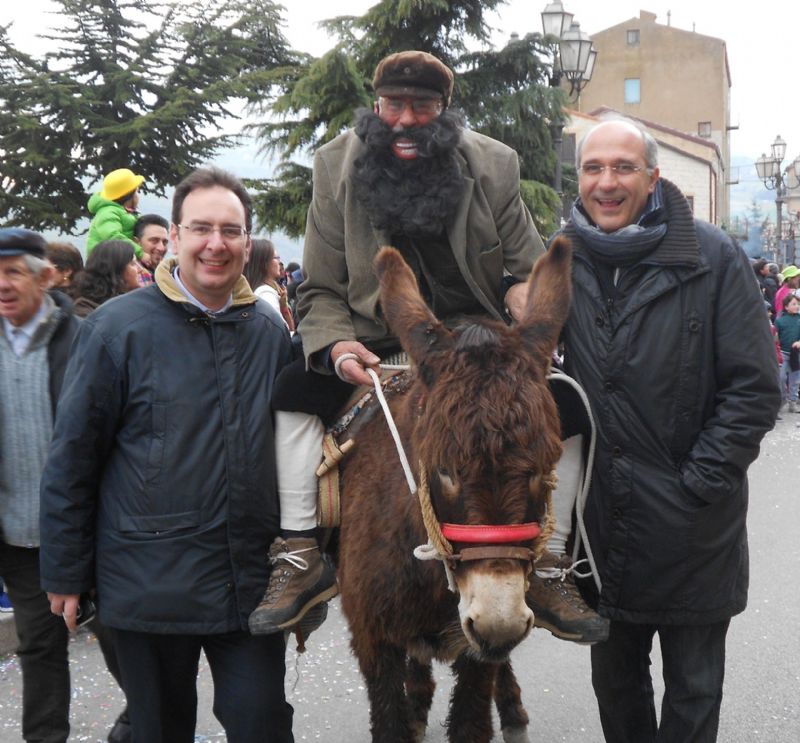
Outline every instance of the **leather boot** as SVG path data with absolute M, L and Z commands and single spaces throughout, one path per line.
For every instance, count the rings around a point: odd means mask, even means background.
M 278 536 L 270 547 L 269 558 L 273 566 L 268 585 L 262 601 L 249 617 L 249 627 L 252 634 L 268 634 L 288 629 L 302 620 L 311 608 L 334 597 L 338 592 L 335 571 L 327 558 L 321 554 L 315 538 L 283 538 Z
M 536 563 L 530 579 L 530 587 L 526 595 L 526 602 L 534 614 L 534 625 L 548 630 L 556 637 L 582 644 L 591 644 L 606 640 L 609 632 L 609 620 L 602 618 L 583 601 L 574 580 L 572 560 L 566 555 L 558 555 L 545 551 Z

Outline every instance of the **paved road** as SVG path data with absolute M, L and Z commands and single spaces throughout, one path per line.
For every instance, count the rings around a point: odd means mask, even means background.
M 719 743 L 797 743 L 800 739 L 800 596 L 797 581 L 800 570 L 800 426 L 800 415 L 787 416 L 765 440 L 761 456 L 751 470 L 751 509 L 749 522 L 751 554 L 751 589 L 749 610 L 733 620 L 728 643 L 728 667 Z M 367 706 L 364 687 L 349 650 L 347 632 L 337 601 L 333 603 L 329 621 L 312 638 L 308 652 L 299 657 L 292 648 L 287 653 L 287 692 L 295 710 L 295 740 L 331 743 L 366 743 L 369 739 Z M 589 659 L 587 649 L 556 640 L 539 630 L 516 651 L 513 660 L 524 691 L 525 703 L 533 721 L 530 734 L 532 742 L 600 743 L 602 737 L 589 681 Z M 98 646 L 90 635 L 78 635 L 70 646 L 73 678 L 72 741 L 101 742 L 121 706 L 121 696 L 103 666 Z M 16 659 L 9 655 L 0 661 L 0 743 L 19 742 L 20 676 Z M 225 737 L 212 714 L 209 672 L 203 665 L 199 681 L 201 697 L 197 741 L 225 741 Z M 426 743 L 443 743 L 446 739 L 443 728 L 450 685 L 448 670 L 440 665 L 436 670 L 439 682 Z M 657 657 L 653 669 L 658 689 L 660 670 Z

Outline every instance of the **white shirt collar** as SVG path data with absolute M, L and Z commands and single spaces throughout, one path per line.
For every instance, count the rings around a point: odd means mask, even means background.
M 174 271 L 173 276 L 178 287 L 190 303 L 202 310 L 205 313 L 214 316 L 221 314 L 227 310 L 233 303 L 233 297 L 231 293 L 223 307 L 217 310 L 213 310 L 207 307 L 188 290 L 181 280 L 179 274 L 179 267 L 176 266 Z
M 18 357 L 22 356 L 27 349 L 39 325 L 46 320 L 49 314 L 50 306 L 47 295 L 44 295 L 40 306 L 36 313 L 25 323 L 20 326 L 15 326 L 4 316 L 3 321 L 5 335 L 14 352 Z

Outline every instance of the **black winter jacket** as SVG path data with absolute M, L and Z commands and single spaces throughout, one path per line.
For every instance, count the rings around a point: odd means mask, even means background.
M 621 275 L 618 283 L 622 296 L 610 304 L 602 291 L 594 265 L 571 223 L 563 230 L 575 247 L 573 270 L 574 299 L 564 334 L 566 371 L 579 380 L 587 392 L 598 429 L 597 450 L 585 520 L 603 584 L 598 612 L 612 619 L 640 623 L 699 624 L 720 621 L 742 611 L 746 605 L 749 569 L 746 529 L 748 498 L 746 470 L 758 454 L 761 437 L 773 427 L 780 401 L 772 342 L 762 298 L 746 256 L 725 234 L 709 224 L 694 220 L 678 188 L 663 180 L 669 230 L 654 252 Z
M 291 358 L 289 331 L 273 309 L 253 296 L 243 278 L 235 287 L 233 307 L 213 319 L 184 300 L 165 263 L 157 271 L 157 284 L 108 301 L 82 323 L 67 370 L 50 453 L 43 477 L 41 511 L 41 584 L 48 591 L 73 595 L 97 587 L 100 621 L 111 627 L 153 633 L 210 634 L 246 629 L 248 616 L 260 599 L 268 579 L 267 549 L 279 526 L 270 399 L 275 375 Z
M 72 343 L 81 321 L 73 312 L 73 303 L 68 296 L 56 290 L 51 290 L 49 294 L 58 307 L 59 314 L 56 320 L 58 324 L 48 346 L 49 385 L 52 410 L 54 416 L 63 381 Z

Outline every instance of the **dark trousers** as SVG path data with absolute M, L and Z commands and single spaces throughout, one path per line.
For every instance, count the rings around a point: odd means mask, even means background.
M 95 634 L 108 670 L 122 690 L 122 682 L 121 673 L 114 643 L 114 630 L 102 624 L 97 616 L 88 624 L 88 628 Z
M 22 715 L 22 736 L 29 743 L 66 743 L 69 733 L 70 684 L 68 658 L 68 633 L 63 619 L 52 614 L 47 596 L 40 586 L 39 549 L 15 547 L 0 540 L 0 571 L 13 607 L 19 645 L 17 652 L 20 662 L 23 686 Z
M 694 626 L 642 625 L 612 621 L 608 640 L 591 647 L 592 679 L 606 743 L 713 743 L 717 737 L 725 664 L 725 644 L 729 620 L 713 624 Z M 662 656 L 665 691 L 661 707 L 661 721 L 657 724 L 650 667 L 650 655 L 655 632 L 659 635 Z
M 225 730 L 228 743 L 292 743 L 292 707 L 286 702 L 284 688 L 285 646 L 282 634 L 252 636 L 244 632 L 202 636 L 150 634 L 116 629 L 113 634 L 128 704 L 134 743 L 193 743 L 197 716 L 197 699 L 196 682 L 201 649 L 205 652 L 214 682 L 213 712 Z

